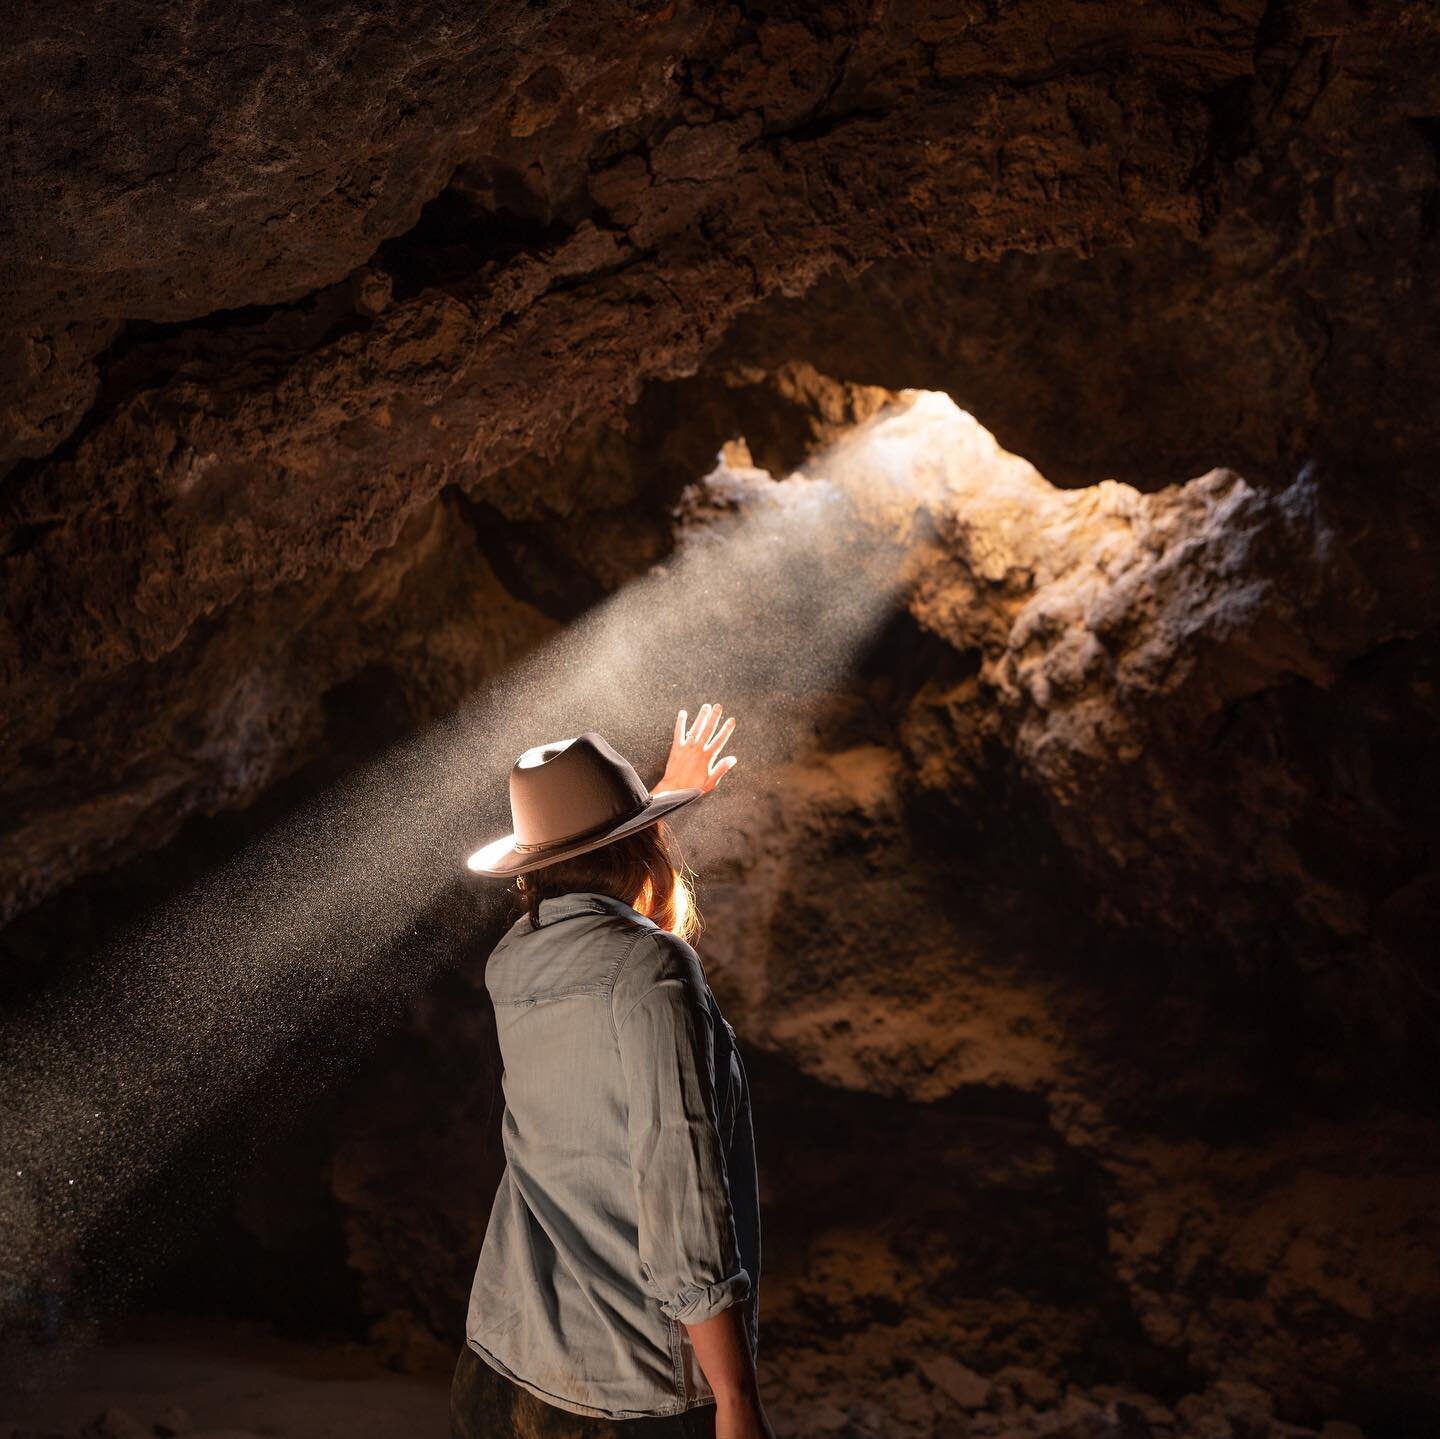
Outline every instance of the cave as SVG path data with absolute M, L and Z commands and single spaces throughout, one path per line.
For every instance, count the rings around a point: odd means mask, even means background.
M 484 961 L 512 917 L 503 890 L 465 872 L 467 848 L 510 827 L 504 775 L 528 745 L 595 728 L 655 779 L 677 709 L 715 700 L 737 719 L 735 772 L 678 824 L 707 926 L 697 948 L 750 1066 L 761 1174 L 760 1383 L 778 1439 L 1423 1439 L 1440 1433 L 1440 1004 L 1433 936 L 1440 918 L 1440 298 L 1440 12 L 1412 0 L 1130 5 L 1113 0 L 749 4 L 257 4 L 12 10 L 0 254 L 0 1437 L 418 1439 L 441 1434 L 473 1269 L 500 1174 L 501 1065 Z

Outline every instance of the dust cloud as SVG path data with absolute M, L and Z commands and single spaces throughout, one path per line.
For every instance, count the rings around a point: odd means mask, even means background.
M 669 561 L 620 591 L 470 698 L 455 715 L 396 746 L 123 936 L 86 981 L 5 1026 L 0 1064 L 0 1314 L 64 1280 L 83 1241 L 199 1127 L 241 1100 L 253 1078 L 294 1047 L 310 1045 L 315 1074 L 345 1057 L 322 1049 L 353 1044 L 343 1024 L 318 1040 L 312 1016 L 394 993 L 400 1003 L 445 956 L 418 957 L 400 943 L 442 893 L 457 885 L 479 886 L 492 915 L 503 905 L 503 887 L 465 874 L 464 858 L 476 846 L 509 830 L 506 776 L 516 755 L 535 744 L 595 728 L 635 761 L 647 783 L 657 780 L 676 710 L 719 700 L 740 722 L 731 748 L 741 762 L 714 797 L 688 811 L 681 837 L 692 838 L 763 790 L 765 768 L 804 741 L 816 707 L 897 604 L 904 581 L 903 539 L 862 517 L 856 501 L 867 484 L 894 485 L 897 439 L 886 427 L 906 423 L 911 397 L 843 439 L 833 458 L 844 484 L 827 479 L 824 454 L 786 480 L 723 462 L 684 496 L 677 549 Z M 920 443 L 912 415 L 902 446 Z M 128 1282 L 120 1262 L 109 1283 Z

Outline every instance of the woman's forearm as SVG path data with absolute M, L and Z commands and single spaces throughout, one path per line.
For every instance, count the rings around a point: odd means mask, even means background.
M 753 1358 L 749 1349 L 743 1323 L 743 1304 L 733 1304 L 708 1320 L 685 1327 L 693 1343 L 697 1360 L 720 1405 L 758 1400 L 758 1385 Z

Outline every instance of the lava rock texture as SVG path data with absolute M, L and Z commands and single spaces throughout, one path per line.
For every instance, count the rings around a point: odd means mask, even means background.
M 43 994 L 120 926 L 385 744 L 441 717 L 612 593 L 789 485 L 831 478 L 907 582 L 890 620 L 853 671 L 806 698 L 815 719 L 698 842 L 711 980 L 754 1055 L 767 1203 L 768 1384 L 787 1434 L 1302 1434 L 1422 1434 L 1438 1423 L 1433 940 L 1440 904 L 1435 466 L 1440 459 L 1440 18 L 1405 0 L 1127 5 L 1122 3 L 339 5 L 193 3 L 75 14 L 12 6 L 0 251 L 0 917 L 12 991 Z M 420 1368 L 451 1348 L 498 1161 L 482 960 L 497 919 L 443 908 L 454 964 L 375 1047 L 297 1168 L 323 1169 L 365 1323 L 396 1362 Z M 903 494 L 868 468 L 862 442 L 884 427 L 913 441 Z M 243 1209 L 256 1250 L 286 1251 L 283 1201 Z M 763 685 L 726 703 L 773 704 Z

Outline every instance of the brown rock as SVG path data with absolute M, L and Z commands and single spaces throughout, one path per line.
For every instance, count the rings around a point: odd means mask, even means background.
M 945 1354 L 926 1357 L 918 1361 L 920 1370 L 930 1382 L 960 1408 L 969 1411 L 985 1408 L 992 1382 Z
M 175 1439 L 179 1436 L 189 1435 L 194 1428 L 189 1412 L 179 1405 L 172 1405 L 157 1419 L 153 1427 L 156 1435 L 161 1439 Z
M 112 1407 L 93 1420 L 82 1432 L 97 1439 L 150 1439 L 150 1430 L 132 1415 L 123 1409 Z
M 994 1377 L 994 1383 L 1007 1387 L 1020 1398 L 1037 1409 L 1053 1407 L 1061 1401 L 1061 1390 L 1054 1380 L 1034 1369 L 1023 1366 L 1010 1365 L 998 1371 Z

